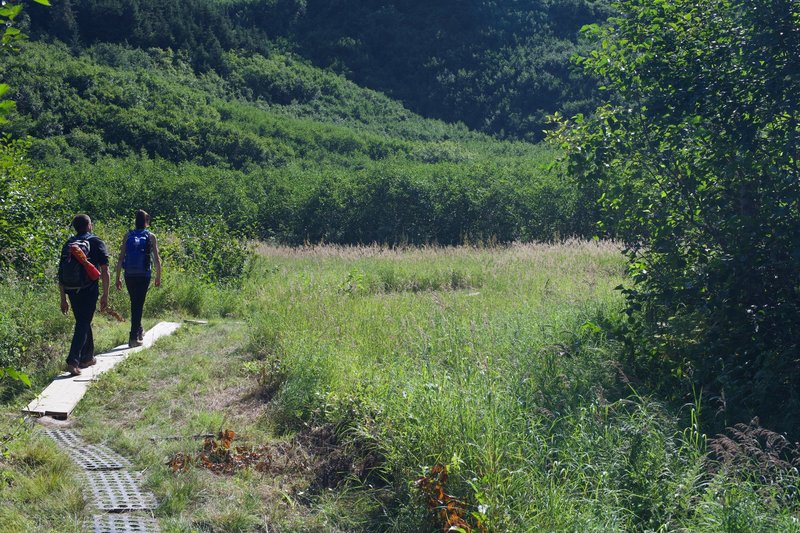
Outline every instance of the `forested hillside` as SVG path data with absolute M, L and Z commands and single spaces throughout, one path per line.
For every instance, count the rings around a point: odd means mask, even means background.
M 132 202 L 146 202 L 158 216 L 173 222 L 185 216 L 220 217 L 235 233 L 287 242 L 402 242 L 452 244 L 470 241 L 551 239 L 562 235 L 591 234 L 596 216 L 593 198 L 552 165 L 555 151 L 518 142 L 502 143 L 492 137 L 540 139 L 547 113 L 590 111 L 594 104 L 594 82 L 569 60 L 579 50 L 578 29 L 585 23 L 603 19 L 610 12 L 605 2 L 541 0 L 508 4 L 472 0 L 463 5 L 404 2 L 385 3 L 278 0 L 269 2 L 193 0 L 184 2 L 65 0 L 46 6 L 32 3 L 17 22 L 32 39 L 22 54 L 3 57 L 0 72 L 17 109 L 4 129 L 17 139 L 32 137 L 28 154 L 35 168 L 43 171 L 55 202 L 68 211 L 88 210 L 101 217 L 113 217 Z
M 379 93 L 363 89 L 333 73 L 323 71 L 290 54 L 258 54 L 227 52 L 220 57 L 226 73 L 224 78 L 213 71 L 197 74 L 184 53 L 152 48 L 144 50 L 113 44 L 96 44 L 75 55 L 63 44 L 29 43 L 23 54 L 5 59 L 2 76 L 11 86 L 17 109 L 6 129 L 18 138 L 33 137 L 29 155 L 67 211 L 86 210 L 101 218 L 113 218 L 133 205 L 148 205 L 155 215 L 173 221 L 185 215 L 218 217 L 233 231 L 288 242 L 436 242 L 445 244 L 487 239 L 508 240 L 545 239 L 586 230 L 590 221 L 576 206 L 580 199 L 569 179 L 542 168 L 554 158 L 551 150 L 522 143 L 500 142 L 466 129 L 419 117 Z
M 267 54 L 269 50 L 293 51 L 312 61 L 317 66 L 334 70 L 364 86 L 382 91 L 401 101 L 414 112 L 452 122 L 460 121 L 474 129 L 508 137 L 541 139 L 546 114 L 561 111 L 568 115 L 591 111 L 597 104 L 594 80 L 571 64 L 570 57 L 589 49 L 578 42 L 578 30 L 585 24 L 603 21 L 611 12 L 606 0 L 529 0 L 513 2 L 490 2 L 485 0 L 422 2 L 404 0 L 375 3 L 362 0 L 225 0 L 192 0 L 176 3 L 141 0 L 130 1 L 66 0 L 54 4 L 52 9 L 40 7 L 31 10 L 31 32 L 39 38 L 58 38 L 74 47 L 109 42 L 186 51 L 193 68 L 227 75 L 225 51 L 240 49 Z

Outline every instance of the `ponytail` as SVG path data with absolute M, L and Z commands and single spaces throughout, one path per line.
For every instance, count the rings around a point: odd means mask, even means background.
M 143 210 L 140 209 L 136 211 L 135 218 L 135 227 L 138 231 L 146 228 L 150 221 L 150 215 Z

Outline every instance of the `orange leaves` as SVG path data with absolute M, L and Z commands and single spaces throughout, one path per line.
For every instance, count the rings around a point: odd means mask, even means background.
M 468 533 L 477 532 L 486 533 L 486 528 L 477 519 L 477 525 L 473 525 L 468 522 L 470 516 L 466 504 L 453 496 L 446 493 L 445 486 L 448 478 L 446 465 L 437 464 L 431 470 L 430 475 L 417 479 L 416 484 L 426 501 L 429 509 L 435 513 L 441 522 L 443 533 L 458 532 Z
M 192 456 L 179 452 L 173 456 L 167 464 L 174 472 L 186 470 L 188 469 L 192 461 Z
M 250 468 L 263 473 L 268 472 L 272 465 L 273 459 L 272 454 L 267 446 L 262 446 L 251 448 L 240 446 L 233 446 L 233 441 L 235 437 L 235 433 L 229 429 L 220 432 L 217 438 L 207 437 L 203 444 L 203 450 L 194 456 L 182 453 L 176 453 L 167 463 L 174 472 L 186 470 L 193 465 L 205 468 L 217 474 L 233 474 L 241 470 Z
M 225 430 L 220 432 L 218 439 L 220 440 L 218 444 L 213 438 L 207 437 L 204 442 L 204 450 L 214 452 L 221 448 L 225 450 L 229 450 L 232 442 L 235 437 L 235 433 L 231 430 Z

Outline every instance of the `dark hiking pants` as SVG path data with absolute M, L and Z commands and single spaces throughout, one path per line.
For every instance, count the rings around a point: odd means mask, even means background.
M 78 290 L 66 290 L 75 319 L 75 326 L 72 340 L 67 358 L 67 365 L 78 366 L 82 362 L 87 362 L 91 360 L 94 354 L 93 335 L 91 325 L 96 308 L 99 294 L 99 286 L 96 282 L 88 287 Z
M 125 283 L 130 298 L 131 306 L 131 328 L 130 332 L 131 336 L 139 335 L 142 331 L 142 326 L 141 324 L 143 312 L 143 308 L 150 281 L 150 276 L 125 276 Z

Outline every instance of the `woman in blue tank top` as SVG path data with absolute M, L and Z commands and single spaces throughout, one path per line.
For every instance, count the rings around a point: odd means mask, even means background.
M 122 287 L 121 277 L 121 267 L 125 272 L 125 284 L 130 297 L 131 305 L 131 329 L 128 343 L 130 347 L 141 346 L 143 342 L 143 329 L 141 323 L 144 303 L 151 279 L 151 262 L 155 267 L 155 274 L 154 285 L 159 288 L 161 284 L 161 263 L 156 236 L 148 230 L 151 215 L 142 210 L 137 210 L 135 217 L 135 229 L 128 231 L 123 239 L 116 268 L 116 286 L 119 291 Z

